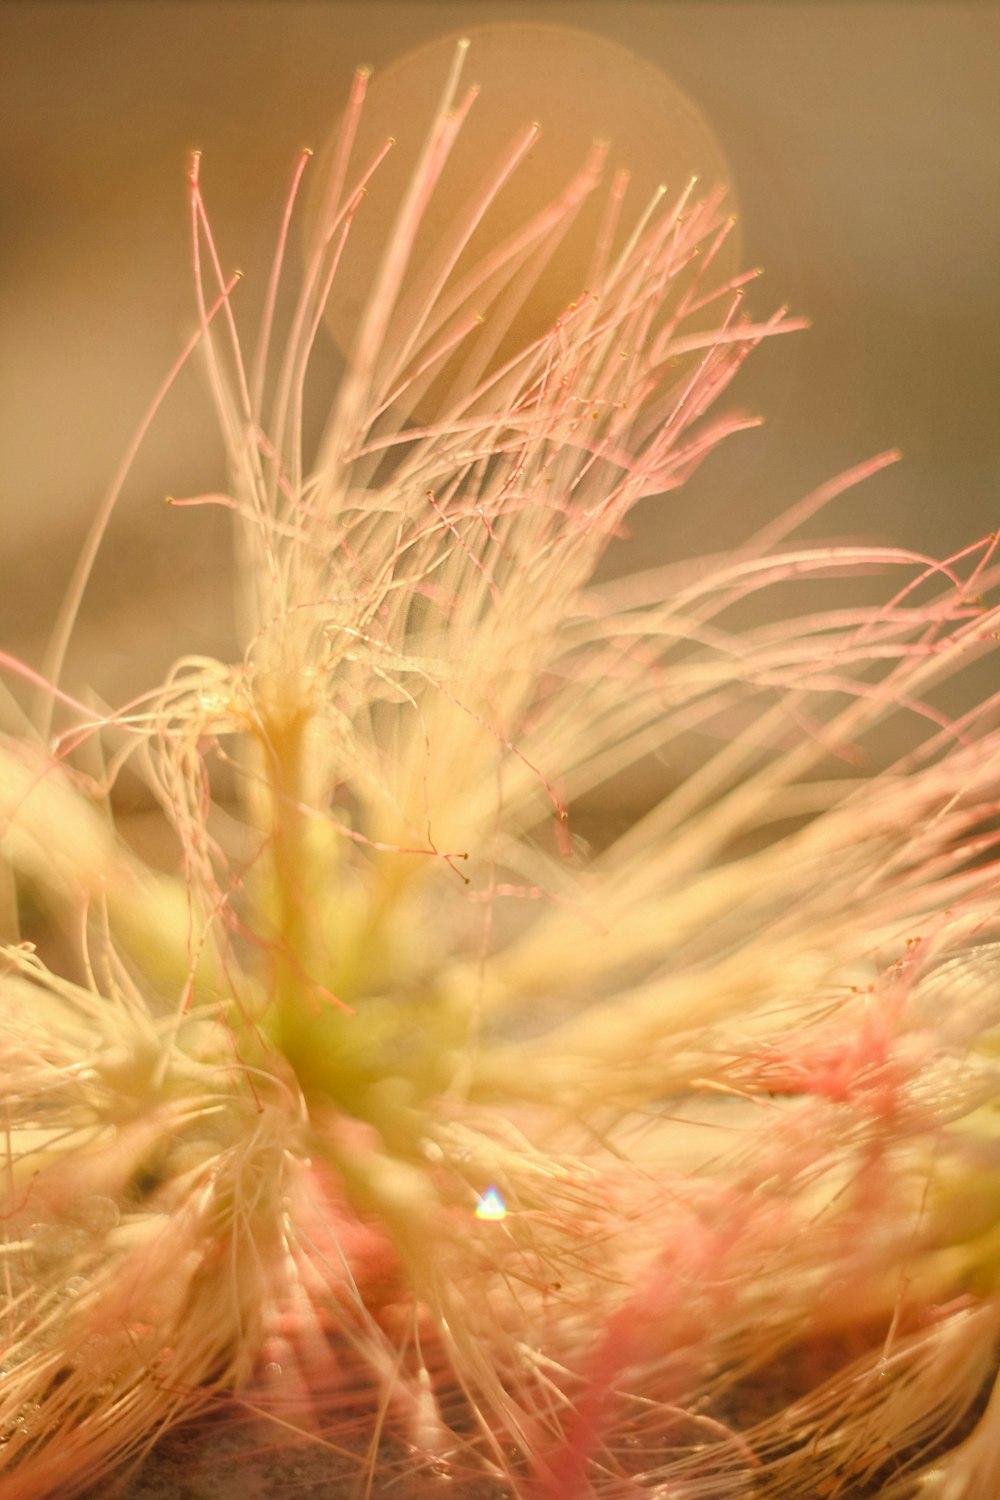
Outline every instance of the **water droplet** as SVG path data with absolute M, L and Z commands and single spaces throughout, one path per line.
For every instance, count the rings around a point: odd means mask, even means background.
M 96 1196 L 86 1200 L 78 1209 L 76 1216 L 78 1222 L 82 1228 L 95 1235 L 105 1235 L 118 1226 L 120 1216 L 117 1204 L 110 1197 Z

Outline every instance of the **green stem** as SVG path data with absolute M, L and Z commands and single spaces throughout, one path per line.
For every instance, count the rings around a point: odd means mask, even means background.
M 303 1021 L 310 1010 L 305 992 L 313 975 L 315 943 L 311 928 L 308 869 L 308 851 L 305 837 L 307 784 L 305 757 L 307 715 L 299 714 L 267 725 L 271 766 L 271 822 L 274 893 L 274 939 L 271 949 L 271 992 L 275 1024 L 273 1038 L 287 1055 L 296 1052 L 301 1044 Z

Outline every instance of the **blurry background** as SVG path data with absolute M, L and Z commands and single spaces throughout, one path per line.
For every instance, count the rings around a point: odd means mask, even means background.
M 1000 230 L 1000 7 L 986 3 L 674 3 L 670 0 L 457 0 L 453 3 L 374 0 L 100 3 L 25 1 L 0 5 L 0 341 L 0 502 L 0 645 L 36 663 L 90 517 L 151 397 L 195 322 L 186 201 L 188 151 L 203 149 L 203 183 L 225 266 L 247 270 L 239 296 L 251 313 L 264 281 L 277 222 L 299 147 L 321 145 L 337 119 L 356 62 L 381 66 L 439 34 L 500 19 L 567 23 L 608 37 L 666 70 L 709 120 L 728 159 L 741 213 L 744 263 L 767 268 L 751 304 L 762 313 L 785 301 L 815 326 L 760 350 L 736 383 L 733 402 L 768 417 L 764 430 L 736 438 L 679 494 L 646 508 L 615 566 L 726 545 L 846 467 L 893 444 L 906 458 L 819 518 L 813 531 L 894 540 L 939 554 L 998 525 Z M 196 360 L 168 399 L 128 483 L 89 594 L 67 681 L 90 681 L 112 701 L 146 685 L 180 652 L 228 650 L 227 516 L 213 510 L 170 510 L 163 499 L 225 485 L 210 413 Z M 586 113 L 586 99 L 554 97 L 552 111 Z M 336 355 L 320 356 L 316 376 L 336 380 Z

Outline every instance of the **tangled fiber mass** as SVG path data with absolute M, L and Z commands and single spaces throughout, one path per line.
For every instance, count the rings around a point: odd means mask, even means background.
M 995 537 L 942 562 L 890 547 L 796 543 L 799 523 L 895 455 L 874 458 L 734 550 L 601 583 L 594 568 L 638 501 L 672 492 L 745 417 L 715 414 L 717 400 L 759 341 L 798 326 L 782 313 L 756 322 L 743 305 L 744 277 L 717 273 L 730 224 L 721 194 L 690 183 L 632 207 L 623 176 L 602 188 L 600 147 L 558 195 L 498 244 L 488 238 L 490 204 L 512 186 L 534 128 L 493 164 L 442 242 L 417 258 L 419 226 L 476 93 L 463 85 L 461 46 L 367 295 L 319 443 L 302 451 L 309 356 L 380 163 L 352 150 L 367 81 L 359 72 L 328 173 L 284 347 L 272 348 L 303 156 L 283 223 L 256 347 L 238 333 L 239 296 L 216 251 L 194 162 L 190 195 L 201 358 L 229 456 L 228 491 L 187 500 L 232 511 L 243 656 L 234 662 L 187 658 L 142 699 L 104 713 L 39 678 L 40 712 L 17 706 L 32 672 L 4 656 L 0 847 L 22 902 L 41 908 L 59 943 L 8 942 L 0 971 L 3 1151 L 0 1498 L 68 1497 L 130 1470 L 175 1423 L 219 1412 L 256 1422 L 261 1442 L 318 1445 L 344 1494 L 436 1492 L 542 1500 L 875 1496 L 976 1500 L 1000 1493 L 1000 1395 L 992 1394 L 1000 1319 L 997 820 L 1000 770 L 996 699 L 945 712 L 940 687 L 997 643 Z M 523 346 L 507 352 L 507 333 L 585 199 L 605 194 L 588 283 Z M 151 791 L 177 842 L 174 871 L 148 868 L 115 828 L 114 786 L 127 773 Z M 659 778 L 649 806 L 623 833 L 582 839 L 573 814 L 653 765 Z M 888 581 L 880 606 L 828 605 L 837 575 L 879 569 Z M 878 765 L 886 725 L 906 751 Z

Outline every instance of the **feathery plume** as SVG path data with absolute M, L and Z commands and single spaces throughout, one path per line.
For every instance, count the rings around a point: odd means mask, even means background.
M 174 502 L 225 505 L 236 522 L 243 656 L 233 663 L 188 658 L 142 700 L 102 716 L 52 689 L 53 736 L 10 714 L 0 753 L 0 842 L 17 887 L 45 910 L 65 962 L 16 939 L 4 948 L 0 1008 L 5 1135 L 0 1497 L 70 1496 L 140 1460 L 170 1426 L 223 1406 L 273 1443 L 309 1438 L 345 1485 L 437 1476 L 535 1500 L 619 1497 L 985 1496 L 998 1484 L 997 1112 L 997 701 L 946 716 L 937 687 L 997 641 L 995 537 L 941 563 L 901 549 L 795 543 L 794 524 L 895 456 L 872 459 L 733 551 L 600 584 L 593 570 L 639 500 L 676 490 L 719 442 L 753 423 L 716 406 L 747 354 L 797 321 L 744 310 L 745 275 L 715 277 L 730 224 L 720 193 L 688 184 L 627 215 L 623 180 L 612 183 L 587 285 L 537 335 L 510 353 L 508 331 L 584 200 L 600 190 L 601 147 L 553 200 L 498 243 L 478 234 L 534 137 L 526 131 L 428 256 L 413 251 L 426 209 L 475 94 L 462 88 L 462 45 L 368 291 L 317 451 L 304 452 L 303 411 L 311 348 L 385 151 L 360 161 L 352 147 L 367 82 L 359 72 L 328 173 L 284 350 L 270 348 L 303 156 L 283 223 L 258 346 L 247 356 L 194 162 L 189 192 L 201 350 L 229 459 L 229 490 Z M 147 783 L 178 842 L 176 875 L 148 870 L 115 831 L 110 793 L 125 761 Z M 586 843 L 573 811 L 656 755 L 668 785 L 621 836 Z M 883 606 L 782 614 L 783 586 L 874 567 L 896 577 Z M 903 758 L 871 774 L 865 758 L 889 721 L 910 735 Z M 763 593 L 777 600 L 767 623 L 740 624 L 740 604 Z

